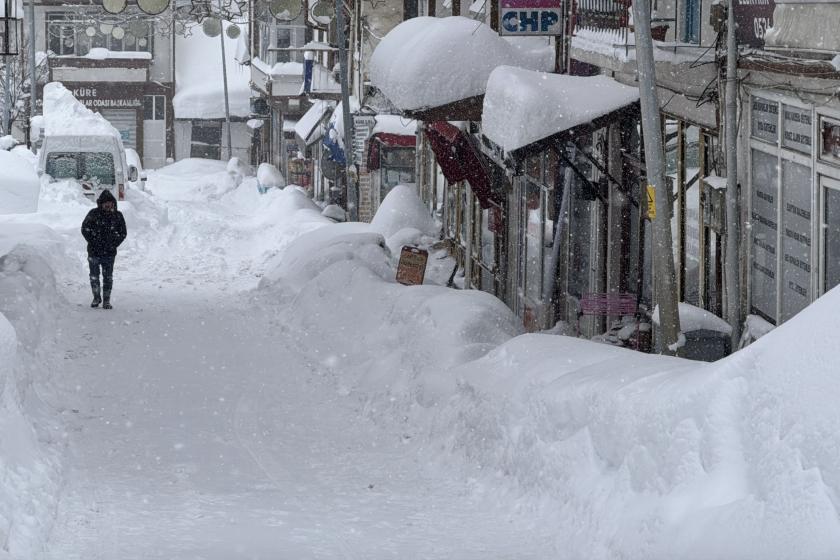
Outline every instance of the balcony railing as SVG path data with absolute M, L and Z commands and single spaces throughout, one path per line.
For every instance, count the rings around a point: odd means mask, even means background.
M 575 32 L 584 31 L 595 33 L 602 33 L 615 36 L 615 41 L 620 44 L 625 44 L 628 38 L 630 17 L 630 0 L 577 0 L 575 15 Z

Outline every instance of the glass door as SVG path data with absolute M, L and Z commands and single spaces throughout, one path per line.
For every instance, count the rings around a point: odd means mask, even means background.
M 820 292 L 825 293 L 840 284 L 840 181 L 821 177 L 822 197 L 822 232 L 821 247 L 822 272 L 820 276 Z

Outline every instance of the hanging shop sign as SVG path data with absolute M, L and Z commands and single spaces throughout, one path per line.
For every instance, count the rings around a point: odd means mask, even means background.
M 739 44 L 755 47 L 763 47 L 765 42 L 765 33 L 773 24 L 773 14 L 775 6 L 775 0 L 735 0 L 736 39 Z
M 405 285 L 418 285 L 423 283 L 428 259 L 428 251 L 414 247 L 404 246 L 401 251 L 396 277 L 396 281 Z
M 563 5 L 562 0 L 499 0 L 499 29 L 501 35 L 528 36 L 557 36 L 562 35 L 564 30 Z

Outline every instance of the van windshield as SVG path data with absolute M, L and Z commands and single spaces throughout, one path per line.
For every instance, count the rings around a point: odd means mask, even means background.
M 45 173 L 56 179 L 73 179 L 83 181 L 90 181 L 95 184 L 115 185 L 115 172 L 113 155 L 106 152 L 55 152 L 48 155 L 45 169 Z

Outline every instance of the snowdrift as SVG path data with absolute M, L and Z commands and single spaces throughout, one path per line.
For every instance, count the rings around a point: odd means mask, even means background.
M 0 150 L 0 167 L 3 171 L 0 175 L 0 214 L 30 213 L 37 211 L 39 191 L 39 181 L 32 163 L 12 152 Z
M 41 340 L 51 337 L 48 321 L 62 303 L 57 293 L 52 266 L 53 256 L 61 253 L 61 240 L 46 227 L 1 224 L 0 229 L 0 544 L 0 559 L 26 559 L 38 557 L 51 526 L 59 479 L 58 449 L 44 445 L 43 439 L 52 436 L 45 431 L 49 413 L 33 389 L 34 362 L 43 362 L 46 358 L 38 355 Z M 36 432 L 33 419 L 43 427 Z M 25 238 L 25 244 L 18 243 Z
M 103 136 L 112 136 L 120 139 L 120 133 L 103 117 L 98 113 L 93 112 L 76 99 L 60 82 L 52 82 L 45 85 L 43 95 L 45 130 L 45 135 L 52 136 L 72 135 L 74 137 L 82 135 Z
M 509 494 L 500 503 L 518 500 L 524 510 L 549 521 L 557 537 L 558 558 L 836 558 L 840 553 L 840 518 L 837 511 L 840 488 L 840 388 L 836 376 L 839 289 L 831 292 L 794 319 L 729 359 L 711 365 L 643 354 L 567 337 L 519 334 L 516 320 L 501 302 L 482 292 L 395 284 L 384 237 L 357 223 L 324 227 L 301 238 L 280 255 L 260 287 L 285 292 L 300 344 L 323 356 L 323 365 L 335 373 L 340 394 L 360 397 L 370 418 L 387 426 L 399 420 L 400 429 L 423 439 L 417 459 L 457 469 L 478 487 Z

